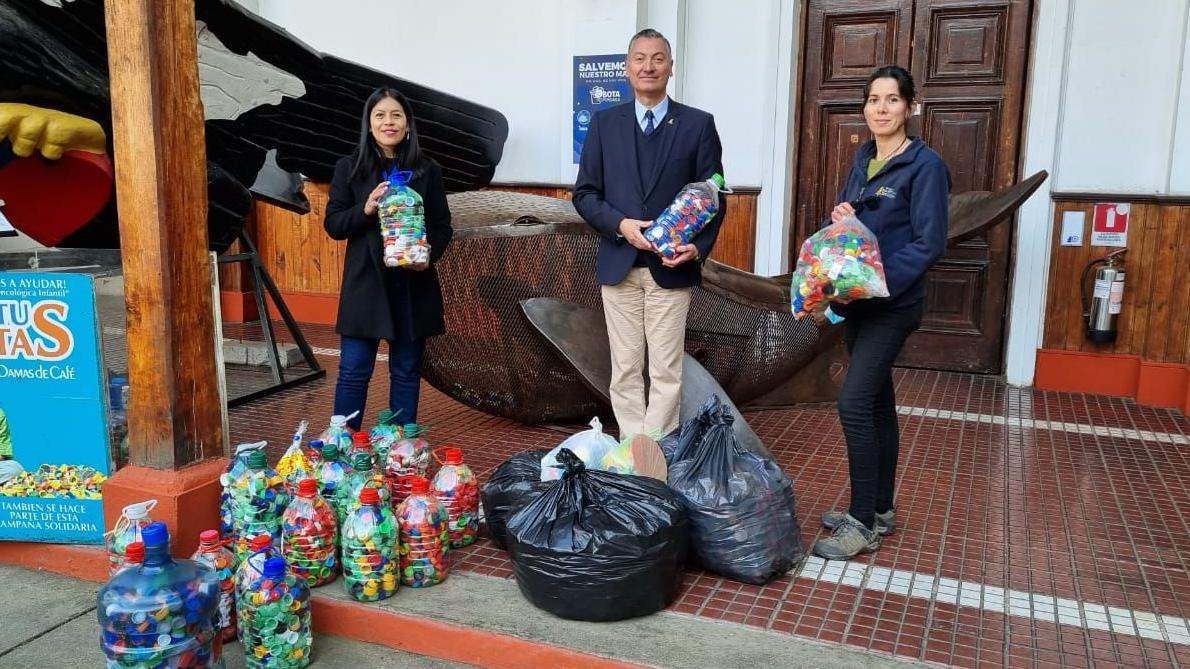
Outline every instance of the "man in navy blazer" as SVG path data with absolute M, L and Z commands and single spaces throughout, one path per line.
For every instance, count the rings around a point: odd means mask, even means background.
M 601 236 L 597 259 L 597 278 L 600 282 L 612 356 L 611 400 L 622 438 L 635 434 L 663 434 L 677 427 L 686 317 L 692 288 L 701 282 L 701 262 L 710 254 L 727 208 L 721 199 L 719 212 L 691 244 L 678 247 L 679 254 L 671 260 L 661 257 L 642 233 L 686 185 L 723 173 L 721 146 L 712 115 L 669 99 L 665 90 L 674 68 L 669 42 L 656 30 L 644 29 L 630 39 L 626 67 L 636 100 L 594 114 L 585 139 L 572 200 L 577 211 Z M 647 352 L 650 390 L 646 399 L 643 377 Z

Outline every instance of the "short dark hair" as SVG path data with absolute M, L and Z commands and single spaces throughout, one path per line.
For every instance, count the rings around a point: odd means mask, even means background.
M 672 48 L 670 42 L 663 34 L 656 30 L 651 28 L 645 28 L 633 35 L 629 42 L 627 51 L 630 56 L 632 48 L 632 46 L 637 39 L 646 38 L 655 39 L 661 39 L 665 44 L 667 53 L 672 60 Z
M 899 94 L 908 104 L 912 104 L 916 98 L 916 91 L 912 75 L 905 68 L 895 65 L 887 65 L 879 68 L 870 75 L 863 89 L 863 100 L 866 105 L 873 81 L 883 78 L 891 78 L 897 82 Z

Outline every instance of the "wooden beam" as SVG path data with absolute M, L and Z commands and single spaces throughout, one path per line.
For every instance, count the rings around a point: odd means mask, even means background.
M 147 467 L 169 469 L 223 454 L 207 245 L 206 161 L 203 113 L 199 91 L 194 0 L 105 0 L 105 11 L 113 118 L 113 139 L 126 301 L 129 375 L 132 389 L 129 410 L 129 439 L 131 463 Z

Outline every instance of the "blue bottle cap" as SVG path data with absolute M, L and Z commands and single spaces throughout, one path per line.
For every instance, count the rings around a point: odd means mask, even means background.
M 263 576 L 270 579 L 279 579 L 284 577 L 287 568 L 287 564 L 284 558 L 280 557 L 273 557 L 266 560 L 263 570 Z
M 170 539 L 168 529 L 165 523 L 161 522 L 154 522 L 145 527 L 142 531 L 142 541 L 147 549 L 168 545 Z

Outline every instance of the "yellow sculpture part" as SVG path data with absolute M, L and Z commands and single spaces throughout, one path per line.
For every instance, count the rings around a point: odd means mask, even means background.
M 48 160 L 59 160 L 66 150 L 76 150 L 99 154 L 106 154 L 106 135 L 100 124 L 92 120 L 64 112 L 17 103 L 0 103 L 0 140 L 7 139 L 11 142 L 13 153 L 20 157 L 27 157 L 38 151 Z

